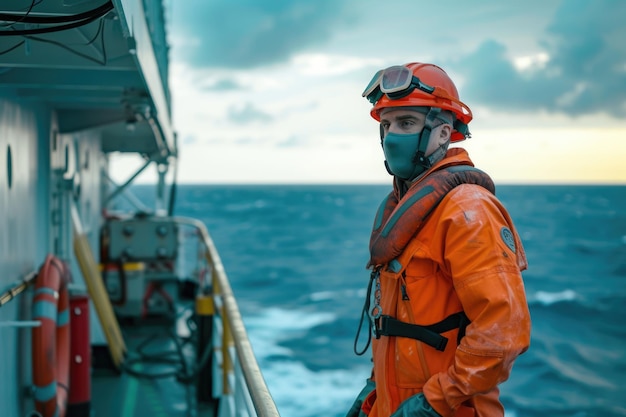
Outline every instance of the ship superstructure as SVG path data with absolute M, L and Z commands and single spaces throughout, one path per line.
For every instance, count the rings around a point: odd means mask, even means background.
M 139 0 L 14 0 L 0 2 L 0 269 L 0 398 L 5 416 L 42 415 L 164 415 L 279 416 L 253 354 L 230 285 L 216 249 L 203 223 L 173 216 L 177 144 L 171 116 L 164 4 Z M 148 168 L 156 170 L 155 206 L 147 208 L 129 192 L 135 178 Z M 139 168 L 122 183 L 113 180 L 111 159 L 120 153 L 135 154 L 143 161 Z M 132 211 L 119 211 L 122 197 Z

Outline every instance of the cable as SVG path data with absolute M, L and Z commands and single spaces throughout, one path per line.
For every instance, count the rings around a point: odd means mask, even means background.
M 22 17 L 24 22 L 29 23 L 34 23 L 32 19 L 48 19 L 44 22 L 46 23 L 72 22 L 65 24 L 51 27 L 27 29 L 7 31 L 0 31 L 0 36 L 21 36 L 57 32 L 82 26 L 95 20 L 103 16 L 114 8 L 110 0 L 107 3 L 93 10 L 76 15 L 59 17 L 35 17 L 29 17 L 26 15 Z M 15 15 L 0 14 L 0 20 L 9 20 L 14 19 Z
M 32 36 L 24 36 L 25 38 L 36 41 L 55 45 L 86 59 L 101 65 L 106 65 L 106 51 L 104 47 L 104 40 L 102 40 L 102 46 L 104 59 L 102 60 L 93 57 L 75 50 L 64 44 L 59 42 L 38 37 Z
M 44 28 L 26 29 L 22 30 L 4 31 L 0 31 L 0 36 L 23 36 L 28 35 L 49 33 L 61 31 L 70 29 L 82 26 L 95 20 L 101 17 L 104 13 L 100 15 L 95 15 L 86 19 L 76 22 L 52 27 Z
M 23 37 L 30 40 L 52 44 L 68 51 L 83 58 L 101 65 L 106 65 L 107 60 L 107 56 L 104 38 L 104 30 L 105 20 L 101 19 L 97 30 L 91 39 L 83 44 L 77 44 L 80 45 L 90 45 L 95 42 L 99 35 L 100 37 L 101 50 L 104 59 L 100 60 L 91 56 L 78 51 L 63 43 L 39 37 L 24 35 Z M 8 53 L 19 47 L 25 43 L 25 41 L 21 41 L 12 47 L 0 52 L 1 55 Z M 0 30 L 0 36 L 3 34 Z M 8 33 L 16 33 L 14 31 Z
M 81 45 L 89 45 L 93 43 L 100 34 L 101 48 L 104 59 L 100 60 L 91 56 L 78 51 L 60 42 L 33 36 L 24 36 L 24 38 L 35 41 L 52 44 L 73 53 L 78 56 L 96 63 L 100 65 L 106 65 L 107 59 L 106 49 L 104 39 L 104 20 L 101 20 L 98 29 L 93 37 L 86 43 Z M 24 43 L 24 40 L 22 42 L 7 50 L 0 53 L 0 55 L 9 52 Z
M 100 16 L 113 9 L 113 3 L 109 0 L 103 5 L 91 10 L 74 15 L 64 16 L 47 16 L 43 17 L 33 16 L 28 16 L 33 7 L 44 0 L 40 0 L 38 1 L 34 0 L 27 12 L 23 16 L 14 14 L 0 13 L 0 20 L 9 21 L 16 23 L 20 22 L 29 23 L 39 23 L 46 24 L 63 23 L 81 21 L 96 15 Z
M 94 35 L 85 45 L 89 45 L 93 43 L 97 38 L 99 34 L 103 31 L 104 21 L 104 19 L 101 19 L 99 23 L 99 25 L 98 29 Z M 103 35 L 101 38 L 103 39 Z
M 42 2 L 44 0 L 33 0 L 26 13 L 17 20 L 9 20 L 13 23 L 5 24 L 1 26 L 6 28 L 11 27 L 17 23 L 22 22 L 26 19 L 32 10 L 34 6 Z
M 206 365 L 212 353 L 210 345 L 205 346 L 201 355 L 196 355 L 197 360 L 195 365 L 191 370 L 185 356 L 184 349 L 186 343 L 194 340 L 193 335 L 195 330 L 191 324 L 193 321 L 190 317 L 187 321 L 187 326 L 193 334 L 182 343 L 181 338 L 174 334 L 171 330 L 167 331 L 167 335 L 174 343 L 175 350 L 168 350 L 150 353 L 143 351 L 147 346 L 160 335 L 155 333 L 144 340 L 135 350 L 137 356 L 133 357 L 127 357 L 122 366 L 125 372 L 132 376 L 139 378 L 156 379 L 175 377 L 177 381 L 185 385 L 193 383 L 196 377 Z M 170 366 L 169 369 L 158 371 L 138 371 L 134 365 L 139 363 L 147 363 L 155 365 Z
M 179 357 L 181 350 L 179 347 L 179 340 L 168 332 L 168 336 L 174 340 L 176 347 L 176 351 L 169 350 L 151 353 L 144 352 L 144 349 L 155 339 L 160 336 L 156 333 L 147 338 L 137 347 L 136 352 L 137 356 L 133 357 L 127 357 L 123 364 L 123 369 L 129 374 L 138 378 L 158 379 L 176 376 L 180 373 L 186 371 L 186 362 L 183 357 Z M 169 365 L 173 368 L 158 372 L 146 370 L 142 371 L 135 369 L 134 365 L 138 363 L 147 363 L 157 365 Z
M 2 55 L 10 52 L 19 47 L 25 43 L 25 41 L 21 41 L 15 45 L 3 51 L 0 51 L 0 55 Z

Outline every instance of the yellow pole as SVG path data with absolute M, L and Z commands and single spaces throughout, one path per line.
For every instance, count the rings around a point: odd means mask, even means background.
M 126 352 L 126 348 L 118 322 L 116 318 L 100 273 L 99 267 L 91 250 L 87 236 L 83 233 L 82 226 L 75 204 L 71 204 L 71 214 L 73 226 L 73 242 L 74 252 L 86 284 L 89 293 L 105 335 L 113 362 L 117 369 L 120 370 Z

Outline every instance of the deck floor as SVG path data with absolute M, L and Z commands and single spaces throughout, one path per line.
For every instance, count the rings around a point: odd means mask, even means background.
M 121 372 L 103 364 L 102 355 L 109 355 L 106 346 L 99 349 L 99 359 L 94 355 L 94 363 L 92 375 L 91 398 L 92 417 L 109 416 L 131 417 L 136 416 L 148 416 L 158 417 L 165 416 L 180 417 L 187 416 L 210 417 L 216 415 L 215 404 L 197 403 L 195 384 L 181 382 L 177 376 L 188 375 L 190 371 L 183 367 L 191 368 L 196 362 L 194 343 L 189 339 L 181 338 L 174 323 L 147 323 L 138 321 L 134 323 L 124 323 L 121 327 L 127 349 L 126 364 Z M 172 338 L 178 333 L 178 343 Z M 182 364 L 181 353 L 186 363 Z

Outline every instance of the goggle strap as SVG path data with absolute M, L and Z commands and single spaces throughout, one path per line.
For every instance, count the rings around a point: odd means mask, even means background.
M 381 88 L 377 87 L 370 93 L 366 97 L 371 104 L 374 105 L 381 99 L 383 94 L 380 89 Z

